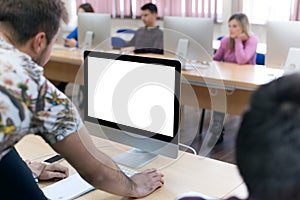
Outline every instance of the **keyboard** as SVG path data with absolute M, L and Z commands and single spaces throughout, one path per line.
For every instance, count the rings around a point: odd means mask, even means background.
M 58 44 L 54 44 L 53 47 L 54 50 L 66 50 L 73 51 L 77 49 L 76 47 L 67 47 L 63 45 Z
M 137 172 L 138 174 L 138 172 L 132 169 L 131 169 L 119 164 L 117 164 L 120 169 L 126 176 L 130 177 L 136 174 Z
M 182 69 L 189 70 L 189 69 L 204 68 L 209 68 L 210 66 L 210 64 L 208 64 L 204 63 L 206 64 L 196 63 L 190 64 L 192 63 L 186 63 L 185 66 L 182 67 Z

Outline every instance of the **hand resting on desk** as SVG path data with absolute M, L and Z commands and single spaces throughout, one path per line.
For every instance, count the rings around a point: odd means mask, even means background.
M 26 163 L 27 165 L 39 180 L 44 180 L 59 179 L 63 179 L 69 176 L 69 172 L 68 168 L 63 166 L 58 163 L 53 163 L 49 164 L 42 162 L 33 162 L 26 160 Z
M 162 174 L 155 169 L 148 169 L 131 177 L 131 178 L 137 187 L 136 188 L 137 196 L 142 197 L 147 195 L 157 188 L 161 187 L 163 185 L 164 181 L 163 179 L 162 181 L 163 174 Z

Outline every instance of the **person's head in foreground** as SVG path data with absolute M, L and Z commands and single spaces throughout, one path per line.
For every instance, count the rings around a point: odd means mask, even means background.
M 249 110 L 244 113 L 242 122 L 239 129 L 236 144 L 236 162 L 241 175 L 248 189 L 249 195 L 248 200 L 296 200 L 300 199 L 300 158 L 299 160 L 300 151 L 300 73 L 284 76 L 267 84 L 260 87 L 252 96 Z M 196 195 L 187 197 L 180 198 L 180 200 L 205 200 Z M 227 200 L 239 200 L 235 197 L 231 197 Z
M 1 1 L 0 10 L 0 34 L 4 37 L 13 45 L 22 51 L 24 51 L 31 56 L 34 61 L 40 65 L 44 65 L 48 61 L 52 47 L 57 38 L 61 20 L 68 22 L 68 14 L 62 2 L 58 0 L 51 1 L 39 0 L 8 0 L 4 1 Z
M 259 88 L 252 96 L 250 108 L 244 115 L 239 131 L 236 143 L 236 161 L 241 174 L 248 188 L 250 196 L 256 200 L 287 200 L 300 199 L 300 161 L 299 157 L 300 153 L 300 83 L 300 74 L 296 73 L 288 76 L 283 77 Z

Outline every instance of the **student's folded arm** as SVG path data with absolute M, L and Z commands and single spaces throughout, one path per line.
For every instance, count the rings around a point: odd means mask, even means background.
M 251 37 L 253 38 L 249 38 L 245 46 L 244 48 L 244 46 L 241 39 L 240 38 L 236 38 L 235 41 L 235 49 L 236 59 L 238 64 L 244 64 L 248 63 L 248 61 L 252 58 L 254 54 L 256 54 L 257 45 L 258 41 L 257 41 L 256 37 Z

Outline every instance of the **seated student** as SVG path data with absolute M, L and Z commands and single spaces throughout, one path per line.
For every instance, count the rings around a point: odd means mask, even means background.
M 53 149 L 64 157 L 77 171 L 84 179 L 96 188 L 121 196 L 132 197 L 144 197 L 163 185 L 163 175 L 155 169 L 147 170 L 128 178 L 109 157 L 96 148 L 73 103 L 43 76 L 43 67 L 49 60 L 52 48 L 57 38 L 61 20 L 67 21 L 67 13 L 62 0 L 10 0 L 1 2 L 0 7 L 0 178 L 0 199 L 47 199 L 33 179 L 32 172 L 14 149 L 14 145 L 27 134 L 35 134 L 41 136 Z
M 213 60 L 220 61 L 235 63 L 240 64 L 255 64 L 256 60 L 256 51 L 258 40 L 256 36 L 250 33 L 250 27 L 248 17 L 242 13 L 238 13 L 231 16 L 228 21 L 229 32 L 229 36 L 225 36 L 221 41 L 221 44 L 215 55 L 213 56 Z M 223 142 L 224 129 L 223 124 L 225 113 L 213 111 L 213 128 L 211 130 L 213 137 L 212 141 L 218 140 L 216 138 L 217 136 L 219 138 L 217 143 Z
M 68 47 L 77 47 L 78 49 L 78 27 L 77 27 L 68 35 L 67 36 L 64 41 L 64 45 Z M 85 3 L 80 5 L 77 12 L 79 13 L 82 12 L 94 12 L 94 10 L 91 4 L 87 3 Z M 60 82 L 56 85 L 58 89 L 64 92 L 67 85 L 67 83 L 65 82 Z
M 77 47 L 78 49 L 78 27 L 77 27 L 68 35 L 67 36 L 65 40 L 65 46 L 70 47 Z M 79 13 L 82 12 L 94 12 L 94 10 L 91 4 L 87 3 L 85 3 L 80 5 L 77 12 Z
M 221 44 L 215 55 L 214 54 L 213 59 L 217 61 L 222 61 L 235 63 L 240 64 L 255 64 L 256 58 L 256 51 L 258 40 L 256 36 L 250 33 L 250 28 L 248 19 L 246 15 L 242 13 L 232 14 L 228 21 L 229 31 L 229 36 L 226 36 L 221 40 Z
M 142 13 L 141 17 L 143 22 L 145 25 L 145 27 L 139 28 L 136 32 L 134 36 L 128 44 L 128 48 L 122 49 L 123 52 L 125 50 L 134 51 L 134 53 L 150 53 L 163 54 L 163 33 L 161 29 L 156 25 L 157 13 L 157 9 L 156 5 L 151 3 L 147 3 L 141 7 Z
M 249 192 L 248 200 L 293 200 L 300 199 L 300 161 L 299 157 L 300 153 L 300 90 L 299 86 L 300 82 L 300 73 L 295 73 L 278 79 L 268 84 L 261 86 L 252 96 L 249 110 L 243 115 L 243 119 L 238 132 L 236 143 L 236 160 L 239 171 L 244 180 Z M 196 200 L 202 200 L 202 198 L 190 197 L 180 199 L 184 200 L 192 199 Z M 233 197 L 230 200 L 238 199 Z

